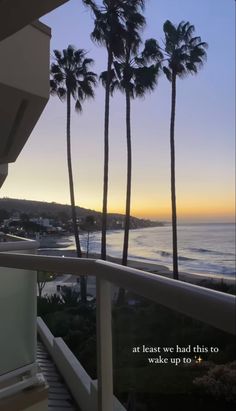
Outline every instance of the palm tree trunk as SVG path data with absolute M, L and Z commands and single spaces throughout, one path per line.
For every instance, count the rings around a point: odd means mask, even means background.
M 103 200 L 102 223 L 102 228 L 101 251 L 101 259 L 106 260 L 106 242 L 107 220 L 107 210 L 108 188 L 108 175 L 109 153 L 109 121 L 110 87 L 111 76 L 112 58 L 112 54 L 110 50 L 108 52 L 107 76 L 106 88 L 105 93 L 105 108 L 104 131 L 104 169 L 103 192 Z
M 127 145 L 127 178 L 126 201 L 126 211 L 125 218 L 124 235 L 123 250 L 122 265 L 127 266 L 129 238 L 130 220 L 131 195 L 131 185 L 132 159 L 131 136 L 131 110 L 130 97 L 129 90 L 126 90 L 126 123 Z M 125 300 L 125 289 L 119 288 L 117 300 L 117 304 L 120 305 L 124 304 Z
M 128 252 L 129 235 L 130 223 L 130 218 L 131 196 L 131 179 L 132 161 L 131 138 L 131 114 L 130 97 L 128 89 L 126 92 L 126 122 L 127 144 L 127 178 L 126 201 L 126 209 L 125 220 L 124 235 L 123 252 L 122 265 L 123 265 L 127 266 Z
M 76 247 L 77 257 L 81 258 L 82 254 L 80 244 L 78 228 L 77 223 L 75 203 L 74 194 L 74 188 L 72 168 L 71 151 L 71 139 L 70 130 L 71 108 L 71 96 L 69 91 L 67 94 L 67 162 L 68 166 L 69 184 L 70 195 L 71 205 L 72 221 L 75 240 Z M 84 277 L 81 276 L 81 300 L 86 303 L 86 285 Z
M 177 221 L 176 202 L 176 198 L 175 175 L 175 144 L 174 140 L 175 124 L 176 97 L 176 75 L 172 72 L 172 89 L 171 112 L 170 135 L 171 164 L 171 191 L 172 213 L 172 233 L 173 255 L 173 278 L 177 280 L 179 279 L 178 270 L 178 259 L 177 236 Z
M 90 238 L 89 234 L 90 234 L 88 229 L 87 236 L 87 243 L 86 258 L 90 257 L 89 256 L 89 236 Z

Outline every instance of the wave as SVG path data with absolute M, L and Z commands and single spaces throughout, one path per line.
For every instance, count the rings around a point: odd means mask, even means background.
M 195 259 L 187 257 L 182 256 L 178 256 L 178 259 L 181 261 L 194 261 Z
M 171 252 L 163 251 L 157 251 L 156 253 L 160 255 L 162 257 L 172 257 L 173 254 Z M 183 261 L 189 261 L 196 260 L 192 258 L 179 255 L 178 258 L 178 260 Z
M 235 255 L 232 253 L 222 252 L 214 250 L 211 250 L 203 248 L 189 248 L 187 249 L 193 252 L 202 253 L 206 253 L 218 255 Z

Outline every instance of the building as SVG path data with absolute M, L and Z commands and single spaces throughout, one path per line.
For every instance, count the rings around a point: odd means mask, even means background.
M 0 246 L 0 320 L 1 324 L 0 349 L 0 411 L 43 411 L 55 409 L 47 382 L 48 372 L 43 363 L 48 352 L 64 379 L 77 404 L 82 411 L 121 411 L 125 409 L 113 395 L 112 343 L 111 320 L 111 283 L 130 289 L 134 292 L 170 308 L 189 315 L 206 323 L 230 333 L 235 332 L 234 297 L 209 290 L 201 291 L 198 287 L 109 263 L 101 261 L 39 256 L 35 255 L 38 245 L 36 241 L 25 240 L 10 236 Z M 4 183 L 8 169 L 8 163 L 16 161 L 30 134 L 37 122 L 49 98 L 49 62 L 50 28 L 37 21 L 41 16 L 66 2 L 66 0 L 5 0 L 0 2 L 0 50 L 2 58 L 0 68 L 0 125 L 1 135 L 0 158 L 0 186 Z M 61 338 L 54 338 L 41 319 L 36 317 L 36 270 L 49 270 L 59 273 L 70 272 L 76 275 L 85 274 L 97 277 L 97 381 L 92 380 L 70 351 Z M 64 405 L 65 399 L 57 400 L 57 410 L 70 409 Z M 41 339 L 37 360 L 37 348 L 36 331 Z M 23 56 L 15 67 L 14 60 L 15 55 Z M 50 368 L 54 365 L 46 364 Z

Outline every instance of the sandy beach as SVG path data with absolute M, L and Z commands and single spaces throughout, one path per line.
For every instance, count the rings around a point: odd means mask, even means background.
M 166 267 L 162 265 L 128 259 L 128 265 L 129 267 L 170 278 L 172 278 L 172 272 Z M 179 280 L 187 282 L 198 285 L 202 285 L 204 281 L 209 281 L 213 283 L 220 283 L 221 279 L 216 276 L 208 274 L 197 274 L 181 272 L 179 274 Z M 47 283 L 43 292 L 43 294 L 52 294 L 56 292 L 56 286 L 59 285 L 61 286 L 66 285 L 71 286 L 76 285 L 76 277 L 72 275 L 64 275 L 58 277 L 55 281 Z M 44 255 L 57 256 L 72 257 L 76 256 L 74 250 L 69 250 L 47 249 L 39 249 L 37 254 Z M 88 293 L 93 296 L 97 295 L 96 294 L 96 290 L 95 279 L 92 277 L 88 277 Z M 121 260 L 115 257 L 107 256 L 107 260 L 117 264 L 121 264 Z M 235 282 L 234 278 L 230 279 L 225 279 L 224 282 L 228 284 L 233 285 Z M 89 258 L 95 259 L 99 259 L 101 257 L 97 254 L 90 253 Z M 86 257 L 85 255 L 82 257 Z

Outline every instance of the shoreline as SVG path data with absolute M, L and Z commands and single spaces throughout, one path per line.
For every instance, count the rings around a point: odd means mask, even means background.
M 229 278 L 218 278 L 217 275 L 206 273 L 195 273 L 179 272 L 179 280 L 197 285 L 201 285 L 201 283 L 205 281 L 209 281 L 215 284 L 218 284 L 223 282 L 229 285 L 235 285 L 235 277 Z M 163 265 L 129 259 L 128 260 L 128 267 L 133 268 L 153 274 L 164 276 L 168 278 L 172 278 L 172 273 L 169 268 Z M 75 250 L 64 250 L 54 249 L 48 248 L 50 249 L 38 249 L 38 255 L 60 256 L 71 257 L 75 257 Z M 117 264 L 121 264 L 121 258 L 109 256 L 107 256 L 107 261 L 112 262 Z M 90 259 L 100 259 L 100 254 L 92 253 L 88 255 Z M 85 258 L 85 255 L 82 257 Z

